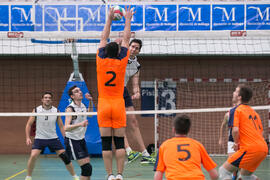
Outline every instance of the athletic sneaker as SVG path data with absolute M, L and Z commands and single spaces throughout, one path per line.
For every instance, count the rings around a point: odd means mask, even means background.
M 156 159 L 151 156 L 142 156 L 141 164 L 144 165 L 151 164 L 149 165 L 154 165 L 156 161 Z
M 74 177 L 73 175 L 73 180 L 80 180 L 79 176 L 75 175 Z
M 123 180 L 123 176 L 121 174 L 117 174 L 117 177 L 116 175 L 115 180 Z
M 111 174 L 107 176 L 107 180 L 115 180 L 115 176 L 112 174 Z
M 141 156 L 141 153 L 136 151 L 131 151 L 129 155 L 128 156 L 128 163 L 130 163 L 134 161 L 139 157 Z
M 25 180 L 32 180 L 32 177 L 30 176 L 26 176 Z

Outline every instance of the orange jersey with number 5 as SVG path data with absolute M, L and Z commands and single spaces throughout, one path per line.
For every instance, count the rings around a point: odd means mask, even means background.
M 204 180 L 205 178 L 201 168 L 202 163 L 204 167 L 207 171 L 214 169 L 216 167 L 216 163 L 211 159 L 204 147 L 201 143 L 193 139 L 185 137 L 174 137 L 164 142 L 159 149 L 157 159 L 154 170 L 164 172 L 166 176 L 167 180 Z
M 129 51 L 126 47 L 121 47 L 120 53 L 117 59 L 106 58 L 105 55 L 105 47 L 103 48 L 98 49 L 96 58 L 97 72 L 98 93 L 99 98 L 123 98 L 124 88 L 124 82 L 126 67 L 129 57 Z

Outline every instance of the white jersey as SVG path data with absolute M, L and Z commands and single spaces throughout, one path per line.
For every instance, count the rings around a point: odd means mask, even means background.
M 138 61 L 137 62 L 137 58 L 135 55 L 135 58 L 133 60 L 131 59 L 128 60 L 128 63 L 126 68 L 125 79 L 124 84 L 126 88 L 126 86 L 130 78 L 131 77 L 139 71 L 140 67 L 140 65 Z
M 85 134 L 87 127 L 77 127 L 77 128 L 70 131 L 66 131 L 66 137 L 72 139 L 76 140 L 80 140 L 84 139 L 85 135 Z M 85 106 L 82 102 L 80 106 L 76 105 L 72 100 L 72 103 L 67 107 L 73 108 L 71 109 L 75 112 L 87 112 L 86 106 Z M 78 116 L 72 116 L 71 125 L 74 124 L 75 124 L 85 121 L 83 120 L 87 120 L 87 116 L 85 115 L 82 115 Z
M 37 116 L 36 119 L 36 132 L 35 139 L 53 139 L 58 138 L 56 131 L 56 122 L 58 117 L 56 116 Z M 50 109 L 47 110 L 42 107 L 42 105 L 40 105 L 34 110 L 38 113 L 57 113 L 57 107 L 56 109 L 53 105 Z

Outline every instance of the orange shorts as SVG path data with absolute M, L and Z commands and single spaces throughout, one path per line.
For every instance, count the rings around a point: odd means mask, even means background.
M 126 116 L 125 103 L 123 98 L 115 99 L 99 98 L 98 101 L 98 115 L 97 113 L 99 127 L 106 127 L 119 128 L 126 127 Z
M 243 149 L 241 149 L 236 152 L 230 157 L 228 158 L 227 162 L 239 168 L 240 168 L 253 172 L 257 169 L 261 162 L 266 158 L 267 154 L 267 152 L 263 151 L 250 151 Z

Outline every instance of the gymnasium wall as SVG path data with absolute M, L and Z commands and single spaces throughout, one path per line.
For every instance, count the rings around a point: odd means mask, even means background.
M 72 71 L 72 62 L 70 57 L 56 56 L 2 56 L 0 59 L 0 93 L 1 97 L 0 106 L 0 112 L 31 112 L 33 108 L 39 105 L 42 93 L 48 90 L 54 92 L 54 106 L 57 106 L 70 74 Z M 212 78 L 229 78 L 236 79 L 243 78 L 252 79 L 257 78 L 266 79 L 270 79 L 270 64 L 269 57 L 265 56 L 260 57 L 256 56 L 249 57 L 243 56 L 226 57 L 222 56 L 183 56 L 179 57 L 151 56 L 139 57 L 139 60 L 142 66 L 141 71 L 140 80 L 147 81 L 151 81 L 157 78 L 175 78 L 173 79 L 186 78 L 190 79 L 197 78 L 203 78 L 207 79 Z M 28 117 L 0 117 L 0 137 L 2 137 L 0 143 L 0 154 L 25 154 L 30 152 L 30 148 L 25 145 L 25 127 Z M 80 61 L 80 70 L 85 80 L 89 90 L 93 95 L 95 104 L 97 104 L 97 91 L 95 61 L 85 61 Z M 144 118 L 137 116 L 144 141 L 146 145 L 154 143 L 154 122 L 152 118 Z M 140 101 L 133 102 L 137 110 L 140 110 Z M 134 142 L 129 142 L 134 149 L 138 148 Z M 269 119 L 264 119 L 266 125 Z

